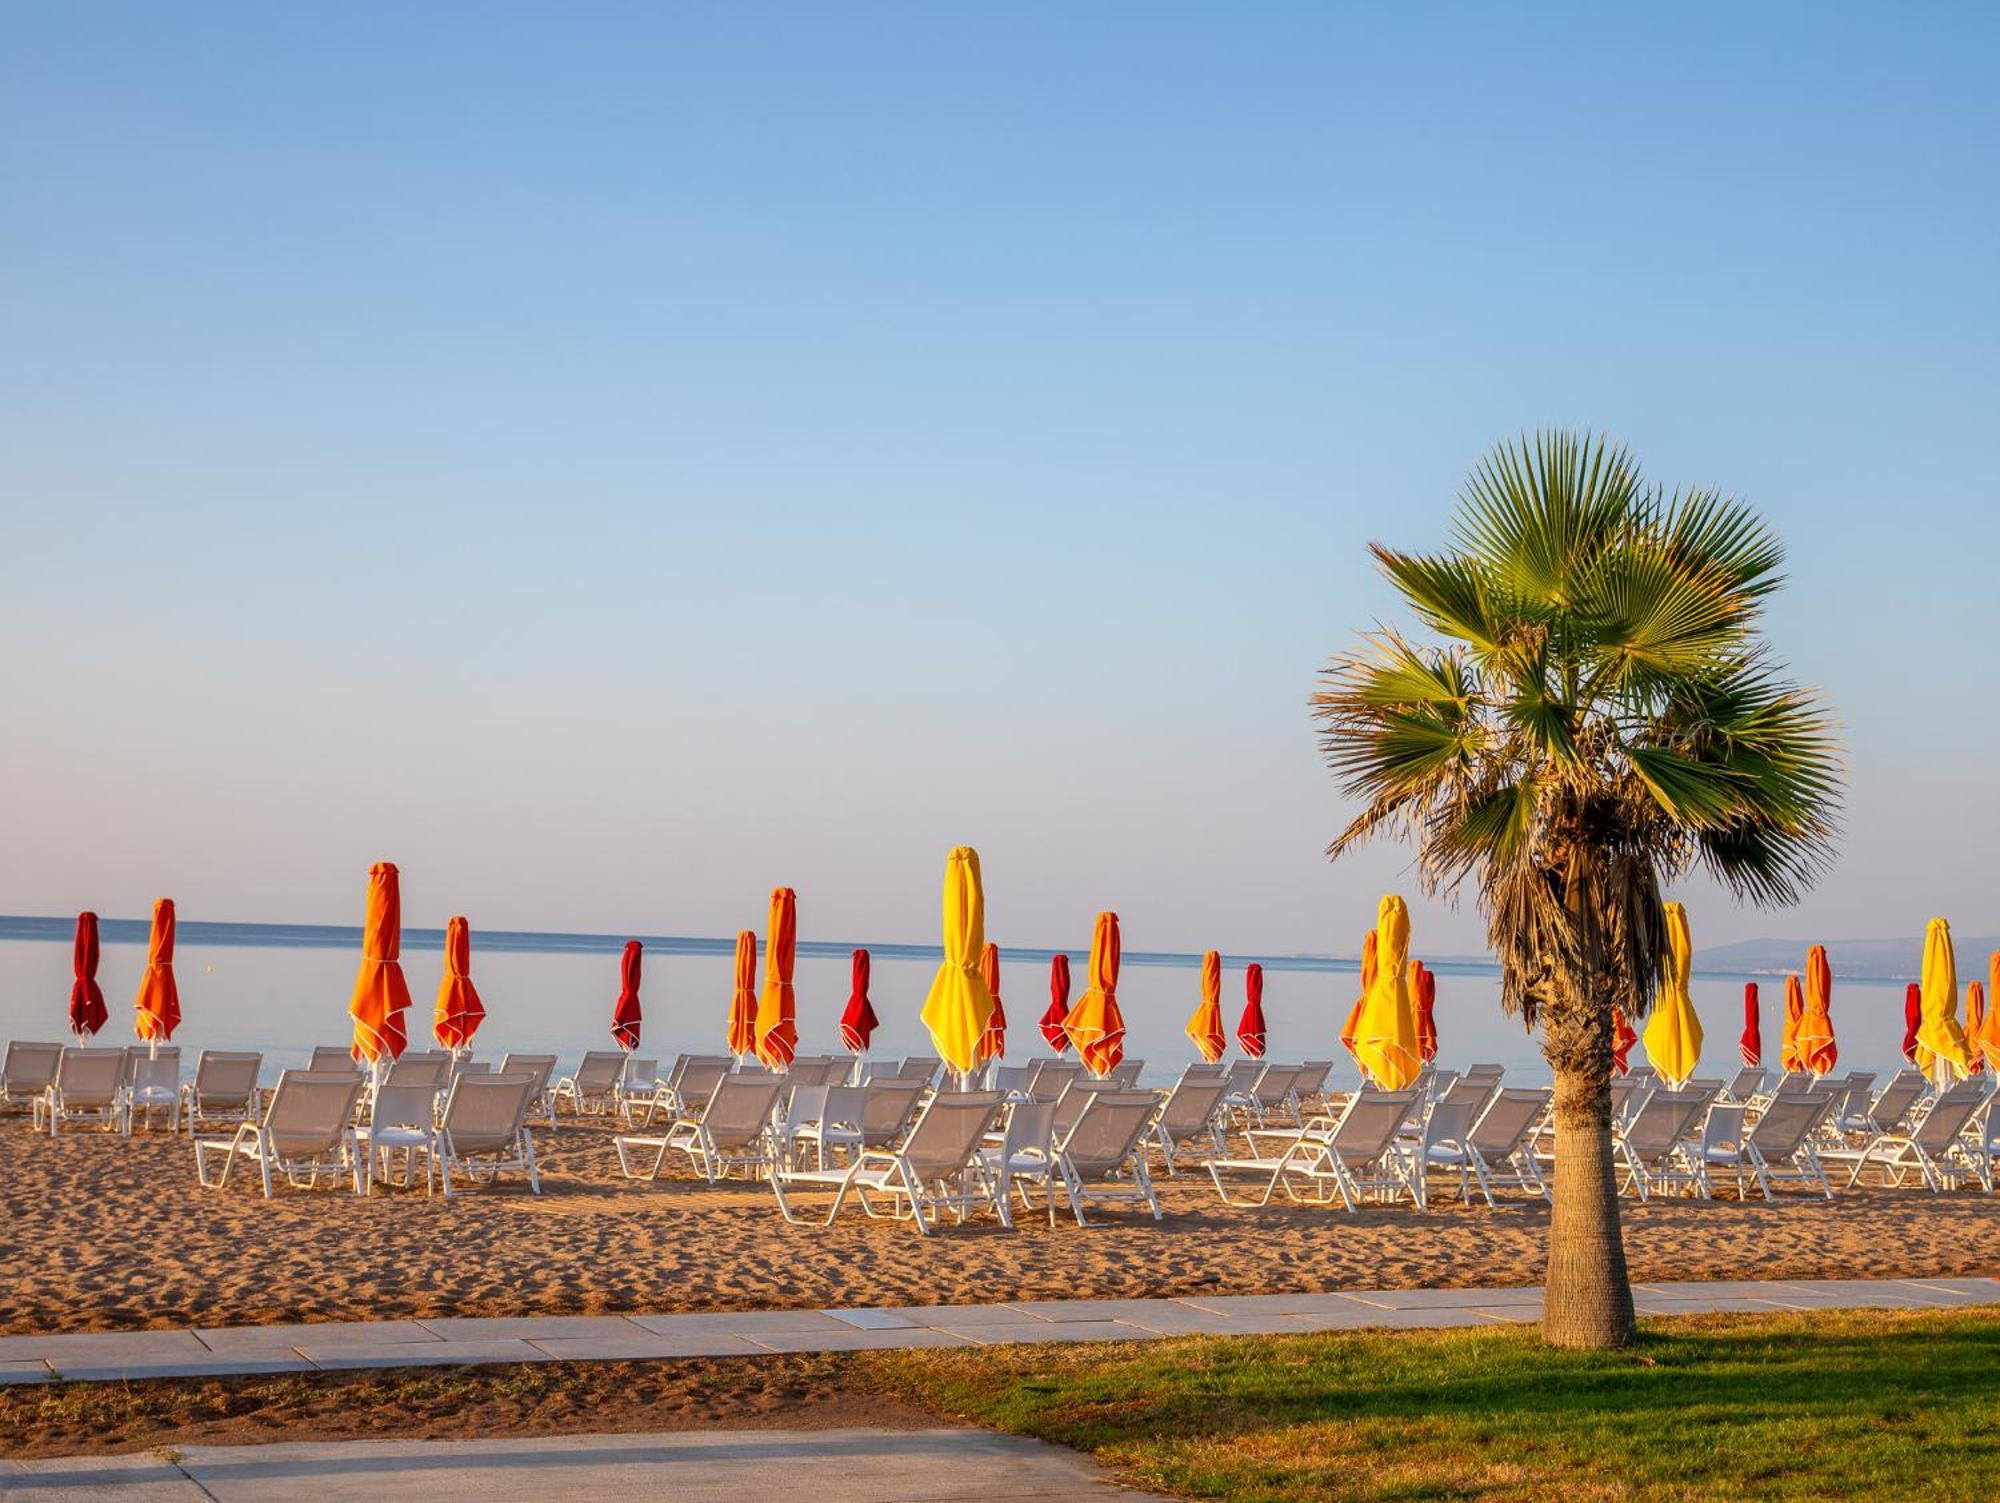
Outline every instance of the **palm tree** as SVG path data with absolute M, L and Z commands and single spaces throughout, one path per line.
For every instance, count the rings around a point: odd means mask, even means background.
M 1502 1006 L 1540 1034 L 1555 1080 L 1556 1163 L 1543 1332 L 1556 1345 L 1610 1347 L 1630 1340 L 1634 1323 L 1611 1157 L 1609 1094 L 1613 1008 L 1642 1017 L 1659 986 L 1665 938 L 1662 888 L 1697 867 L 1756 905 L 1790 904 L 1828 864 L 1840 794 L 1840 754 L 1827 709 L 1772 662 L 1761 632 L 1762 605 L 1780 584 L 1781 545 L 1751 510 L 1714 492 L 1665 493 L 1644 483 L 1629 453 L 1602 440 L 1555 432 L 1497 447 L 1468 479 L 1448 547 L 1426 555 L 1371 545 L 1374 556 L 1437 646 L 1384 628 L 1329 664 L 1311 704 L 1327 763 L 1362 809 L 1328 850 L 1334 859 L 1377 834 L 1412 839 L 1425 891 L 1449 897 L 1471 881 L 1502 971 Z

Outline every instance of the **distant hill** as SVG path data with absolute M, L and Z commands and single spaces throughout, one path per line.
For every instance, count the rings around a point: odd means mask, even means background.
M 1826 941 L 1829 963 L 1836 976 L 1856 979 L 1913 981 L 1920 978 L 1923 943 L 1922 936 L 1889 939 Z M 1807 944 L 1801 941 L 1760 939 L 1696 949 L 1695 973 L 1776 974 L 1803 969 Z M 2000 936 L 1953 936 L 1961 979 L 1985 978 L 1988 954 L 2000 947 Z

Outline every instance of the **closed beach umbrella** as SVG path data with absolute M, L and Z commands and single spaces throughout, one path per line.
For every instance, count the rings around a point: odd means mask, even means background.
M 1371 929 L 1365 936 L 1360 961 L 1360 992 L 1344 1020 L 1339 1036 L 1341 1044 L 1359 1061 L 1356 1049 L 1359 1025 L 1378 976 L 1378 940 L 1376 931 Z
M 1667 949 L 1663 959 L 1663 983 L 1646 1024 L 1644 1039 L 1647 1058 L 1662 1077 L 1677 1088 L 1696 1072 L 1704 1036 L 1689 990 L 1692 954 L 1691 937 L 1684 907 L 1678 903 L 1666 904 Z
M 1267 1028 L 1262 1004 L 1264 976 L 1261 964 L 1253 963 L 1247 967 L 1245 975 L 1245 1004 L 1236 1029 L 1237 1042 L 1241 1053 L 1248 1059 L 1262 1059 L 1265 1053 Z
M 1986 994 L 1989 1005 L 1986 1011 L 1979 1042 L 1986 1059 L 1993 1068 L 2000 1071 L 2000 950 L 1989 955 L 1989 977 Z
M 1638 1043 L 1638 1034 L 1631 1026 L 1622 1009 L 1614 1007 L 1612 1014 L 1612 1062 L 1615 1073 L 1622 1076 L 1629 1072 L 1630 1064 L 1629 1058 L 1631 1049 Z
M 765 980 L 756 1011 L 756 1053 L 769 1070 L 787 1070 L 797 1051 L 796 1008 L 793 980 L 796 944 L 796 894 L 791 888 L 777 888 L 772 892 L 766 942 Z
M 469 921 L 463 916 L 454 916 L 448 920 L 444 943 L 444 972 L 434 1010 L 433 1034 L 439 1044 L 453 1050 L 468 1048 L 485 1015 L 482 1002 L 469 974 L 470 956 Z
M 1434 1011 L 1436 988 L 1435 975 L 1420 961 L 1412 959 L 1410 984 L 1416 1009 L 1416 1022 L 1419 1053 L 1423 1062 L 1430 1063 L 1436 1058 L 1439 1046 Z
M 182 1016 L 173 966 L 176 930 L 176 914 L 173 899 L 163 898 L 155 902 L 149 939 L 147 962 L 135 1000 L 135 1035 L 156 1047 L 162 1040 L 170 1040 Z
M 980 972 L 992 1001 L 992 1008 L 977 1047 L 977 1058 L 982 1061 L 1004 1058 L 1006 1021 L 1000 988 L 1000 956 L 997 944 L 987 943 L 981 952 Z
M 727 1023 L 727 1044 L 729 1052 L 739 1061 L 754 1052 L 756 1044 L 757 978 L 757 941 L 753 931 L 740 931 L 736 943 L 732 995 Z
M 612 1013 L 611 1035 L 620 1048 L 628 1052 L 637 1048 L 641 1039 L 642 1019 L 641 996 L 642 943 L 634 938 L 624 944 L 619 968 L 620 988 Z
M 1069 1040 L 1064 1024 L 1068 1014 L 1071 979 L 1069 959 L 1065 953 L 1057 953 L 1052 957 L 1050 969 L 1050 1002 L 1039 1022 L 1040 1032 L 1048 1044 L 1059 1056 L 1067 1050 Z
M 1795 974 L 1787 974 L 1785 982 L 1785 1014 L 1781 1045 L 1781 1069 L 1787 1074 L 1802 1071 L 1804 1067 L 1798 1037 L 1805 1010 L 1804 992 L 1799 977 Z
M 1932 918 L 1927 928 L 1923 961 L 1921 1003 L 1922 1016 L 1918 1034 L 1918 1064 L 1941 1085 L 1946 1084 L 1954 1071 L 1961 1078 L 1970 1072 L 1965 1037 L 1957 1019 L 1957 985 L 1955 959 L 1948 923 L 1941 918 Z
M 1986 1061 L 1984 1035 L 1986 1016 L 1984 989 L 1979 981 L 1971 981 L 1966 988 L 1966 1019 L 1964 1027 L 1970 1073 L 1981 1073 Z
M 1830 966 L 1823 946 L 1815 945 L 1809 949 L 1805 982 L 1805 1008 L 1798 1027 L 1797 1048 L 1802 1067 L 1816 1078 L 1829 1074 L 1836 1065 L 1838 1052 L 1830 1010 L 1831 977 Z
M 1091 948 L 1088 988 L 1066 1019 L 1065 1028 L 1088 1072 L 1101 1079 L 1119 1064 L 1123 1054 L 1124 1020 L 1116 997 L 1121 955 L 1119 923 L 1116 913 L 1102 912 L 1096 919 Z
M 1376 973 L 1355 1023 L 1352 1050 L 1362 1072 L 1384 1090 L 1403 1090 L 1415 1082 L 1421 1070 L 1414 1004 L 1409 991 L 1408 974 L 1409 922 L 1406 905 L 1400 897 L 1391 894 L 1382 899 L 1378 908 Z
M 70 1030 L 80 1038 L 92 1036 L 108 1021 L 108 1008 L 96 976 L 100 959 L 100 942 L 97 914 L 88 911 L 79 913 L 76 924 L 73 954 L 74 977 L 69 1003 Z
M 970 1074 L 978 1062 L 978 1047 L 993 1008 L 992 997 L 978 966 L 984 949 L 983 887 L 977 853 L 971 847 L 954 847 L 948 858 L 942 893 L 941 920 L 943 959 L 920 1014 L 942 1058 L 962 1076 Z
M 866 1052 L 878 1023 L 869 995 L 871 964 L 869 952 L 864 947 L 852 951 L 850 995 L 840 1019 L 840 1030 L 844 1047 L 858 1055 Z
M 1922 987 L 1917 983 L 1909 983 L 1906 987 L 1904 1010 L 1905 1028 L 1902 1050 L 1905 1060 L 1915 1063 L 1919 1052 L 1918 1035 L 1922 1020 Z
M 1745 983 L 1744 994 L 1744 1026 L 1739 1045 L 1742 1062 L 1747 1067 L 1761 1066 L 1761 1031 L 1758 984 L 1753 981 Z
M 1184 1030 L 1206 1062 L 1213 1063 L 1220 1059 L 1226 1048 L 1227 1042 L 1220 1006 L 1222 964 L 1219 952 L 1212 950 L 1205 953 L 1202 962 L 1200 983 L 1201 997 Z
M 399 1058 L 407 1043 L 404 1015 L 412 1001 L 400 963 L 400 895 L 398 870 L 392 863 L 380 862 L 371 867 L 364 922 L 363 954 L 348 1011 L 354 1020 L 352 1050 L 355 1057 L 374 1065 Z

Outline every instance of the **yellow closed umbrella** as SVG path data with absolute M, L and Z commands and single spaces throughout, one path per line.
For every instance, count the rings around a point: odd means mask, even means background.
M 1922 966 L 1921 1003 L 1917 1063 L 1941 1085 L 1948 1084 L 1953 1070 L 1961 1078 L 1971 1073 L 1966 1040 L 1956 1016 L 1958 990 L 1954 955 L 1948 923 L 1942 918 L 1932 918 L 1927 928 Z
M 1354 1034 L 1350 1048 L 1362 1072 L 1384 1090 L 1402 1090 L 1414 1083 L 1423 1067 L 1414 1006 L 1408 983 L 1409 918 L 1404 900 L 1391 894 L 1380 901 L 1376 928 L 1377 964 L 1375 976 L 1350 1024 Z
M 1830 1073 L 1837 1065 L 1838 1051 L 1830 1009 L 1831 973 L 1825 947 L 1813 944 L 1808 951 L 1805 986 L 1805 1006 L 1797 1028 L 1796 1044 L 1800 1067 L 1818 1079 Z
M 942 937 L 944 956 L 920 1015 L 942 1057 L 962 1075 L 970 1073 L 978 1063 L 978 1046 L 994 1008 L 993 999 L 980 969 L 984 940 L 983 891 L 978 854 L 971 847 L 955 847 L 948 858 L 942 896 Z
M 1661 1076 L 1677 1089 L 1697 1070 L 1704 1034 L 1689 991 L 1692 953 L 1691 938 L 1684 905 L 1677 903 L 1666 903 L 1667 949 L 1663 960 L 1664 978 L 1642 1035 L 1648 1060 Z

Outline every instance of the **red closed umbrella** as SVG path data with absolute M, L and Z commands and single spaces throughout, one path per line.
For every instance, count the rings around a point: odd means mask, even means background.
M 1069 960 L 1065 953 L 1057 953 L 1052 958 L 1050 972 L 1050 1004 L 1039 1021 L 1039 1028 L 1045 1040 L 1058 1055 L 1065 1053 L 1069 1042 L 1064 1023 L 1068 1013 L 1071 984 Z
M 88 1037 L 96 1033 L 108 1020 L 108 1011 L 102 991 L 96 977 L 100 956 L 100 946 L 97 914 L 87 911 L 78 914 L 74 945 L 74 977 L 69 1004 L 70 1030 L 80 1038 Z
M 1417 1006 L 1417 1038 L 1420 1056 L 1425 1063 L 1434 1061 L 1438 1052 L 1438 1037 L 1434 1013 L 1436 986 L 1435 976 L 1418 959 L 1411 961 L 1412 990 Z
M 1740 1040 L 1740 1054 L 1745 1067 L 1757 1067 L 1761 1065 L 1761 1033 L 1759 1009 L 1759 991 L 1757 983 L 1753 981 L 1745 983 L 1744 996 L 1744 1027 Z
M 1631 1026 L 1621 1009 L 1614 1008 L 1612 1016 L 1613 1029 L 1612 1048 L 1612 1060 L 1614 1072 L 1620 1076 L 1629 1072 L 1629 1053 L 1638 1040 L 1638 1034 Z
M 988 943 L 983 949 L 980 959 L 980 971 L 992 998 L 993 1006 L 977 1044 L 977 1058 L 981 1061 L 1004 1058 L 1006 1021 L 1000 994 L 1000 959 L 997 944 Z
M 1905 1032 L 1902 1044 L 1902 1052 L 1906 1060 L 1915 1063 L 1918 1050 L 1918 1033 L 1922 1019 L 1922 989 L 1918 983 L 1909 983 L 1906 988 L 1904 1008 Z
M 869 998 L 871 967 L 870 953 L 864 948 L 857 948 L 852 952 L 850 996 L 843 1011 L 839 1024 L 843 1044 L 851 1053 L 860 1054 L 867 1050 L 878 1021 Z
M 1266 1025 L 1262 1002 L 1264 977 L 1261 964 L 1250 963 L 1245 972 L 1246 1003 L 1236 1029 L 1236 1035 L 1239 1047 L 1246 1058 L 1259 1060 L 1265 1056 Z
M 640 1044 L 642 1019 L 640 993 L 642 954 L 641 942 L 629 939 L 624 946 L 620 964 L 620 992 L 613 1009 L 611 1031 L 614 1041 L 628 1053 Z

